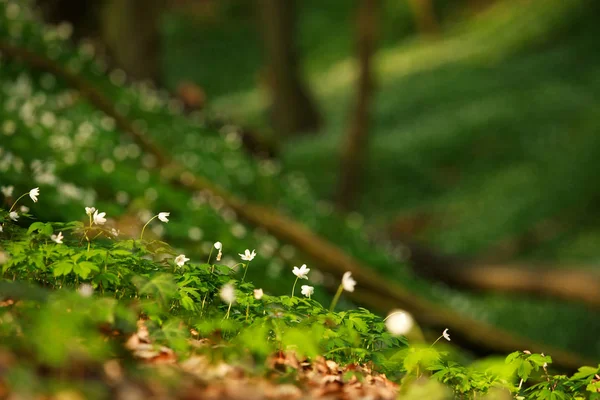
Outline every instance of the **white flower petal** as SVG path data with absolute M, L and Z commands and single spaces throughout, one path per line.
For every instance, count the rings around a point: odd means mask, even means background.
M 345 291 L 352 292 L 354 291 L 354 288 L 357 282 L 351 277 L 351 272 L 345 272 L 342 279 L 342 284 Z
M 176 265 L 177 265 L 180 267 L 182 267 L 188 260 L 189 262 L 189 258 L 188 258 L 183 254 L 181 254 L 177 256 L 174 261 L 175 261 Z
M 14 187 L 15 186 L 2 186 L 0 189 L 4 196 L 5 197 L 11 197 L 13 193 Z
M 256 254 L 255 250 L 254 249 L 251 253 L 249 250 L 250 249 L 246 249 L 244 254 L 239 254 L 242 260 L 248 261 L 252 261 Z
M 163 222 L 165 223 L 169 222 L 169 221 L 168 217 L 170 216 L 170 212 L 162 212 L 158 214 L 158 219 Z
M 106 212 L 98 213 L 98 210 L 95 210 L 93 216 L 93 223 L 94 223 L 98 225 L 103 225 L 106 221 L 106 217 L 105 219 Z
M 301 290 L 301 292 L 304 296 L 309 297 L 314 293 L 314 287 L 307 285 L 302 285 Z
M 411 329 L 414 324 L 412 316 L 406 312 L 402 310 L 393 310 L 387 317 L 385 321 L 386 328 L 391 334 L 396 335 L 404 335 L 408 333 Z
M 303 264 L 300 268 L 296 267 L 293 268 L 293 274 L 297 276 L 300 279 L 308 279 L 307 275 L 310 270 L 311 269 L 307 268 L 306 264 Z
M 443 332 L 442 336 L 443 336 L 446 340 L 451 341 L 450 336 L 448 331 L 450 330 L 446 329 Z
M 62 231 L 61 233 L 60 231 L 58 235 L 53 234 L 50 239 L 59 244 L 63 243 L 62 239 L 65 237 L 62 235 Z
M 234 302 L 235 300 L 235 292 L 234 287 L 230 284 L 225 284 L 222 288 L 220 292 L 220 296 L 222 300 L 226 303 L 230 304 Z
M 37 202 L 38 200 L 37 196 L 39 196 L 39 187 L 37 187 L 35 188 L 30 190 L 29 195 L 34 202 Z

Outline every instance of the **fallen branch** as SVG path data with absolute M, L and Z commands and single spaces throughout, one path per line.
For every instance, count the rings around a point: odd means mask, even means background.
M 555 365 L 563 368 L 574 369 L 582 365 L 596 363 L 568 352 L 535 343 L 473 319 L 465 317 L 443 306 L 421 298 L 406 289 L 401 285 L 377 274 L 375 270 L 351 257 L 335 245 L 311 232 L 302 224 L 264 206 L 244 202 L 235 196 L 214 185 L 203 177 L 195 175 L 181 166 L 171 161 L 161 153 L 156 145 L 116 110 L 111 101 L 84 79 L 51 60 L 25 49 L 0 41 L 0 52 L 7 58 L 20 59 L 32 67 L 52 73 L 80 92 L 93 105 L 116 120 L 118 128 L 128 135 L 146 152 L 156 157 L 157 166 L 162 176 L 175 186 L 184 187 L 191 191 L 206 190 L 219 197 L 244 220 L 251 224 L 262 227 L 281 240 L 292 244 L 309 257 L 318 261 L 321 268 L 340 276 L 347 271 L 351 271 L 361 286 L 353 297 L 366 305 L 384 311 L 396 307 L 400 307 L 412 313 L 416 319 L 425 324 L 449 328 L 454 334 L 463 338 L 466 345 L 484 348 L 492 352 L 504 353 L 525 348 L 535 352 L 544 352 L 552 355 Z
M 440 281 L 455 287 L 476 290 L 492 291 L 533 295 L 540 297 L 558 298 L 563 300 L 585 304 L 592 309 L 600 310 L 600 276 L 591 272 L 589 268 L 570 266 L 559 267 L 514 263 L 492 264 L 487 262 L 471 261 L 439 253 L 410 241 L 399 239 L 400 243 L 407 248 L 409 255 L 408 261 L 415 273 L 423 278 Z

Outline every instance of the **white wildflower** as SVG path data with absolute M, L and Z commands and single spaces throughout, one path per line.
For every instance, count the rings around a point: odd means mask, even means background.
M 448 341 L 451 341 L 450 336 L 448 331 L 450 330 L 446 329 L 443 332 L 442 336 Z
M 310 298 L 310 297 L 314 292 L 314 287 L 307 285 L 302 285 L 301 288 L 301 293 L 305 296 Z
M 220 298 L 226 303 L 230 304 L 234 302 L 235 300 L 235 292 L 234 287 L 230 284 L 225 284 L 220 291 Z
M 103 225 L 106 221 L 106 217 L 105 219 L 106 212 L 98 213 L 98 210 L 95 210 L 93 214 L 93 223 L 97 224 L 98 225 Z
M 14 189 L 14 186 L 2 186 L 0 189 L 4 197 L 11 197 L 13 193 Z
M 85 207 L 86 214 L 89 216 L 90 216 L 96 212 L 96 211 L 95 207 Z
M 263 296 L 264 294 L 263 289 L 254 289 L 254 297 L 256 300 L 260 300 Z
M 187 258 L 184 254 L 180 254 L 174 260 L 177 266 L 182 267 L 188 260 L 189 262 L 189 258 Z
M 170 212 L 162 212 L 158 214 L 158 219 L 161 221 L 166 223 L 170 221 L 168 220 L 170 219 L 166 218 L 170 216 Z
M 303 279 L 308 279 L 307 275 L 311 269 L 307 268 L 306 264 L 304 264 L 299 268 L 295 266 L 294 266 L 293 270 L 293 274 L 298 278 Z
M 37 195 L 38 197 L 39 195 L 39 187 L 37 187 L 35 188 L 30 190 L 29 195 L 34 202 L 34 203 L 38 201 Z
M 342 279 L 342 284 L 345 291 L 352 292 L 354 291 L 355 286 L 357 282 L 351 277 L 351 272 L 345 272 Z
M 222 243 L 220 242 L 215 242 L 214 244 L 214 248 L 218 250 L 221 250 L 222 248 Z
M 88 297 L 92 296 L 93 292 L 94 291 L 92 286 L 89 284 L 85 283 L 81 285 L 80 286 L 77 291 L 83 297 Z
M 411 315 L 401 310 L 393 310 L 385 319 L 385 324 L 387 329 L 391 334 L 396 335 L 404 335 L 408 333 L 411 329 L 414 324 L 413 317 L 412 319 Z
M 252 250 L 252 252 L 249 251 L 249 249 L 246 249 L 244 254 L 239 254 L 242 260 L 248 261 L 252 261 L 256 254 L 255 250 Z
M 16 221 L 18 220 L 19 216 L 17 212 L 15 211 L 11 211 L 13 212 L 10 212 L 9 216 L 11 220 Z
M 63 243 L 62 239 L 65 237 L 62 235 L 62 231 L 61 233 L 60 231 L 58 235 L 52 234 L 51 236 L 51 240 L 55 241 L 54 242 L 59 244 Z

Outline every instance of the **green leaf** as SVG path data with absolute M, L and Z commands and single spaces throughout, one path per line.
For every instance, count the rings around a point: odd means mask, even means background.
M 87 279 L 91 271 L 99 271 L 99 268 L 94 264 L 88 261 L 85 261 L 78 263 L 74 266 L 73 270 L 76 274 L 84 279 Z
M 118 284 L 120 280 L 119 280 L 118 276 L 112 273 L 108 272 L 105 272 L 98 275 L 94 278 L 94 282 L 99 283 L 103 283 L 101 284 L 105 287 L 110 286 L 110 284 Z
M 32 223 L 27 231 L 27 234 L 30 235 L 36 230 L 43 234 L 47 236 L 49 236 L 53 233 L 53 229 L 51 225 L 51 224 L 40 222 L 36 222 Z
M 132 256 L 133 253 L 132 252 L 127 250 L 116 249 L 110 251 L 110 255 L 115 256 L 120 256 L 127 257 Z
M 522 379 L 525 381 L 527 380 L 531 373 L 533 368 L 531 364 L 530 363 L 526 361 L 522 361 L 517 370 L 517 375 Z
M 599 373 L 600 368 L 591 367 L 587 366 L 584 366 L 579 368 L 577 373 L 576 373 L 572 376 L 571 380 L 576 380 L 587 379 L 592 376 L 598 373 Z
M 532 354 L 526 359 L 529 361 L 533 363 L 539 367 L 543 366 L 544 363 L 551 363 L 551 358 L 548 356 L 543 356 L 540 354 Z
M 505 362 L 506 363 L 508 364 L 511 363 L 520 357 L 522 353 L 519 351 L 514 351 L 516 352 L 511 353 L 506 357 Z
M 63 261 L 54 265 L 53 272 L 54 277 L 60 276 L 67 275 L 73 270 L 73 265 L 74 265 L 72 261 Z
M 596 382 L 593 382 L 589 384 L 586 386 L 586 390 L 590 392 L 600 392 L 600 381 Z
M 195 309 L 195 304 L 191 297 L 187 296 L 183 296 L 180 300 L 180 303 L 183 308 L 187 310 L 192 311 Z
M 217 272 L 223 275 L 227 275 L 231 274 L 232 269 L 229 266 L 225 265 L 215 265 L 215 271 L 219 271 Z

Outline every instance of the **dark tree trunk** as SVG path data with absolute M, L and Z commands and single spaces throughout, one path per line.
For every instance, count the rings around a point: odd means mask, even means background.
M 166 6 L 166 0 L 37 0 L 46 21 L 56 24 L 65 20 L 73 25 L 73 36 L 75 40 L 85 37 L 91 39 L 97 46 L 100 53 L 106 53 L 109 57 L 111 66 L 121 68 L 134 79 L 149 79 L 156 82 L 160 81 L 160 17 Z
M 160 19 L 166 5 L 165 0 L 106 0 L 102 11 L 101 20 L 101 39 L 104 44 L 113 64 L 123 69 L 132 77 L 136 79 L 147 79 L 158 82 L 161 76 L 160 47 Z
M 40 7 L 44 20 L 52 24 L 56 24 L 67 21 L 73 26 L 73 38 L 78 39 L 85 37 L 96 37 L 99 27 L 98 18 L 103 2 L 103 1 L 62 0 L 61 0 L 37 0 L 36 4 Z
M 357 58 L 359 70 L 355 103 L 351 114 L 348 132 L 341 156 L 340 180 L 337 195 L 337 206 L 344 210 L 350 209 L 355 201 L 360 182 L 360 178 L 366 162 L 368 142 L 369 116 L 369 111 L 374 89 L 374 82 L 372 62 L 372 57 L 376 49 L 377 29 L 380 0 L 360 0 L 359 4 L 357 30 Z
M 317 131 L 321 124 L 321 119 L 314 102 L 300 76 L 298 57 L 295 42 L 296 11 L 295 0 L 258 0 L 258 5 L 260 16 L 259 20 L 263 37 L 267 64 L 267 74 L 266 79 L 271 98 L 271 110 L 274 126 L 278 134 L 285 135 Z
M 437 36 L 440 30 L 439 25 L 432 0 L 409 0 L 412 7 L 418 32 L 424 36 Z

